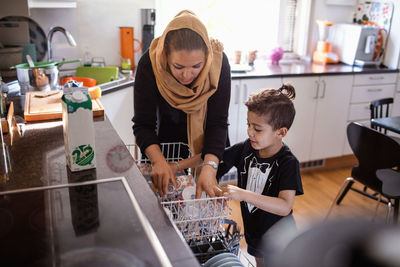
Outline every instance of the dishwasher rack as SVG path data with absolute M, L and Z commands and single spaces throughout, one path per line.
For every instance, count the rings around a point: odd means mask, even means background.
M 208 198 L 196 199 L 164 201 L 160 203 L 169 217 L 173 221 L 180 231 L 187 242 L 193 241 L 198 242 L 213 236 L 217 233 L 220 227 L 222 220 L 230 216 L 231 216 L 230 200 L 225 197 L 215 197 L 213 198 Z
M 160 200 L 160 203 L 167 215 L 177 228 L 185 240 L 200 263 L 204 263 L 213 256 L 225 252 L 231 252 L 238 255 L 240 240 L 243 236 L 238 229 L 235 222 L 228 219 L 231 215 L 230 200 L 225 197 L 219 197 L 194 199 L 194 195 L 189 198 L 183 199 L 182 191 L 176 191 L 175 194 L 169 194 L 166 200 Z M 190 157 L 191 153 L 188 144 L 178 142 L 176 143 L 164 143 L 160 144 L 161 151 L 168 162 L 175 162 Z M 151 183 L 150 179 L 151 165 L 150 160 L 143 156 L 135 143 L 127 146 L 144 177 Z M 196 174 L 195 170 L 188 169 L 181 173 L 177 173 L 175 176 Z

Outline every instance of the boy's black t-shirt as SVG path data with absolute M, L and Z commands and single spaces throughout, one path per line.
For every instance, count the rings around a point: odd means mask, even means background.
M 217 177 L 221 177 L 225 173 L 234 166 L 237 168 L 238 180 L 238 187 L 249 190 L 266 196 L 277 197 L 281 190 L 295 190 L 297 195 L 303 194 L 302 182 L 301 181 L 299 163 L 297 159 L 285 144 L 277 154 L 269 158 L 260 158 L 257 151 L 252 148 L 249 140 L 234 145 L 226 149 L 223 156 L 223 162 L 220 164 Z M 270 213 L 254 207 L 246 202 L 242 201 L 241 208 L 244 224 L 246 241 L 254 246 L 258 244 L 263 234 L 273 225 L 283 217 Z

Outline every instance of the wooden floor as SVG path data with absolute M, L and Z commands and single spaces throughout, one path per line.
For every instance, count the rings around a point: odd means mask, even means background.
M 343 167 L 328 167 L 316 170 L 312 170 L 302 171 L 301 175 L 304 191 L 304 195 L 296 196 L 293 210 L 295 219 L 299 230 L 304 230 L 325 219 L 330 206 L 334 200 L 344 179 L 350 176 L 351 167 L 347 166 Z M 359 218 L 364 217 L 373 220 L 377 205 L 377 201 L 350 190 L 345 197 L 339 206 L 335 205 L 328 219 L 347 218 Z M 231 201 L 232 213 L 232 220 L 236 221 L 243 232 L 243 229 L 240 208 L 238 201 Z M 386 217 L 386 204 L 380 204 L 374 221 L 384 221 Z M 241 250 L 245 250 L 246 245 L 244 237 L 240 244 Z M 362 190 L 363 187 L 356 182 L 353 186 Z M 352 164 L 344 164 L 352 166 Z

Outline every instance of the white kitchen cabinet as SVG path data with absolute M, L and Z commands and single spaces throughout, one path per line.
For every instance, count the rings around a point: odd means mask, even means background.
M 133 86 L 103 95 L 100 100 L 104 107 L 106 114 L 114 128 L 118 134 L 125 144 L 134 144 L 134 137 L 132 127 L 133 123 L 131 122 L 134 113 L 133 104 Z
M 395 93 L 397 73 L 376 73 L 374 74 L 355 74 L 354 76 L 352 93 L 351 95 L 349 111 L 347 120 L 347 124 L 351 122 L 358 122 L 366 126 L 370 127 L 370 107 L 369 109 L 370 102 L 378 99 L 394 97 L 394 104 L 390 110 L 390 115 L 400 114 L 400 99 L 397 99 Z M 353 153 L 349 145 L 346 136 L 346 141 L 343 148 L 343 155 L 351 154 Z
M 350 101 L 353 75 L 335 75 L 333 76 L 288 77 L 283 78 L 283 82 L 289 82 L 295 87 L 296 93 L 296 97 L 294 101 L 296 112 L 296 116 L 293 124 L 284 140 L 301 162 L 327 158 L 341 156 L 343 151 L 343 145 L 346 139 L 347 114 Z
M 232 80 L 231 87 L 231 99 L 230 103 L 228 120 L 230 125 L 228 131 L 231 144 L 243 141 L 248 138 L 247 131 L 247 108 L 244 103 L 246 102 L 250 94 L 254 93 L 262 89 L 268 88 L 272 88 L 277 89 L 282 85 L 282 80 L 279 76 L 278 78 L 248 78 L 238 79 Z
M 394 99 L 394 103 L 392 111 L 392 116 L 400 116 L 400 78 L 399 78 L 398 77 L 397 84 L 397 89 L 395 90 Z M 399 76 L 400 77 L 400 74 Z
M 239 107 L 241 103 L 240 102 L 240 97 L 241 81 L 240 79 L 236 79 L 231 81 L 231 95 L 229 107 L 228 112 L 228 122 L 229 124 L 228 129 L 228 133 L 231 146 L 232 145 L 236 143 L 237 143 L 238 137 L 237 139 L 238 117 Z

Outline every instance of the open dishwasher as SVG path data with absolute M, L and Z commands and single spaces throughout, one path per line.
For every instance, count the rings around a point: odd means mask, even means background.
M 215 255 L 229 252 L 238 255 L 240 242 L 242 235 L 235 222 L 228 219 L 231 215 L 230 200 L 225 197 L 216 197 L 210 198 L 205 196 L 199 199 L 194 199 L 195 190 L 194 190 L 196 171 L 188 169 L 175 175 L 177 180 L 177 188 L 170 184 L 166 199 L 160 199 L 160 203 L 169 217 L 183 237 L 193 252 L 199 263 L 203 264 Z M 190 156 L 191 154 L 187 144 L 181 143 L 161 143 L 161 150 L 168 162 L 174 162 L 182 160 Z M 139 169 L 152 187 L 150 176 L 151 168 L 150 161 L 141 155 L 139 148 L 134 144 L 128 145 L 127 147 L 134 158 Z

